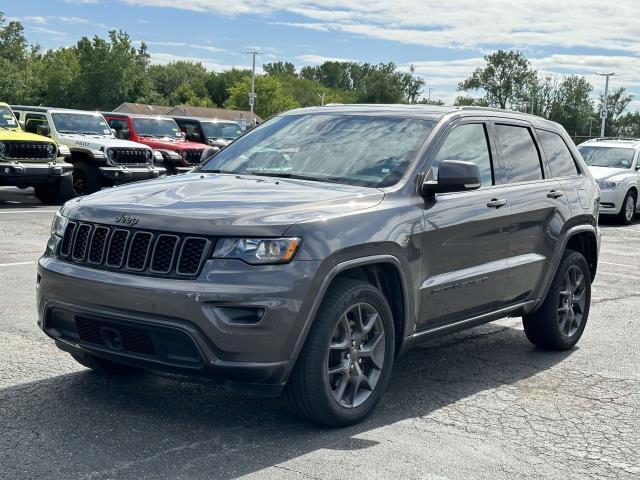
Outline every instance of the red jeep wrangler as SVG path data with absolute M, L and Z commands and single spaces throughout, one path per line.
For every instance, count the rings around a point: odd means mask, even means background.
M 163 159 L 162 164 L 166 169 L 168 174 L 175 174 L 187 172 L 191 170 L 205 159 L 216 153 L 219 149 L 202 143 L 186 141 L 173 118 L 157 116 L 113 112 L 103 113 L 109 125 L 115 132 L 117 138 L 130 140 L 144 144 L 161 153 Z M 156 164 L 161 163 L 157 159 Z

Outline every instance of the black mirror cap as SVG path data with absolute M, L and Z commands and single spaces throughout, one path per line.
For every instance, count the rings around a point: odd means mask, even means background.
M 459 192 L 479 189 L 482 183 L 478 166 L 471 162 L 452 160 L 446 160 L 441 162 L 438 168 L 438 181 L 428 180 L 423 183 L 421 189 L 421 193 L 426 196 L 438 193 Z

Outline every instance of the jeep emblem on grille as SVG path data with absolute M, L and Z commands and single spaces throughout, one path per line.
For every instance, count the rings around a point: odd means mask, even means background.
M 115 222 L 125 224 L 130 226 L 134 226 L 135 225 L 139 222 L 139 218 L 122 214 L 115 218 Z

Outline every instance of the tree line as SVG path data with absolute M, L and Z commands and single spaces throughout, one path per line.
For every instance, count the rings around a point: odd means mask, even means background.
M 233 69 L 225 71 L 209 71 L 201 63 L 185 61 L 172 62 L 164 65 L 152 64 L 146 45 L 134 43 L 126 32 L 110 31 L 106 37 L 81 38 L 73 46 L 46 50 L 29 43 L 19 20 L 8 21 L 0 14 L 0 101 L 95 110 L 110 110 L 124 102 L 132 102 L 174 106 L 180 104 L 248 110 L 251 73 L 249 69 Z M 319 105 L 322 99 L 325 103 L 417 103 L 444 104 L 439 100 L 428 100 L 422 97 L 424 81 L 415 75 L 414 70 L 402 71 L 392 62 L 379 64 L 327 61 L 319 65 L 302 67 L 299 71 L 290 61 L 263 64 L 263 73 L 256 78 L 256 113 L 264 118 L 288 109 Z M 485 57 L 485 64 L 457 86 L 461 93 L 455 101 L 455 105 L 482 105 L 526 111 L 559 122 L 576 138 L 599 133 L 599 113 L 603 99 L 593 102 L 593 87 L 585 77 L 572 75 L 564 77 L 545 75 L 534 69 L 521 52 L 500 50 Z M 626 112 L 632 97 L 621 87 L 609 93 L 610 120 L 607 125 L 606 135 L 640 136 L 640 112 Z

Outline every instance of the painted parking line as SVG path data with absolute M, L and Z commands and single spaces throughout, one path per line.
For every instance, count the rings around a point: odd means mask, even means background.
M 640 276 L 634 275 L 630 275 L 617 273 L 601 271 L 598 271 L 596 275 L 597 276 L 601 275 L 605 275 L 631 279 L 640 280 Z
M 626 264 L 615 263 L 603 261 L 599 261 L 598 263 L 601 264 L 615 266 L 629 268 L 633 268 L 635 269 L 640 268 L 640 266 L 636 265 L 632 265 Z
M 0 267 L 7 267 L 18 266 L 29 265 L 33 265 L 37 263 L 36 261 L 28 261 L 26 262 L 22 262 L 6 263 L 0 264 Z
M 35 213 L 55 213 L 59 211 L 57 210 L 56 210 L 34 209 L 32 210 L 12 210 L 0 211 L 0 214 L 16 214 Z
M 619 231 L 632 232 L 638 234 L 640 234 L 640 229 L 636 229 L 627 227 L 612 227 L 610 228 L 602 228 L 603 232 L 607 232 L 611 231 L 612 232 Z

